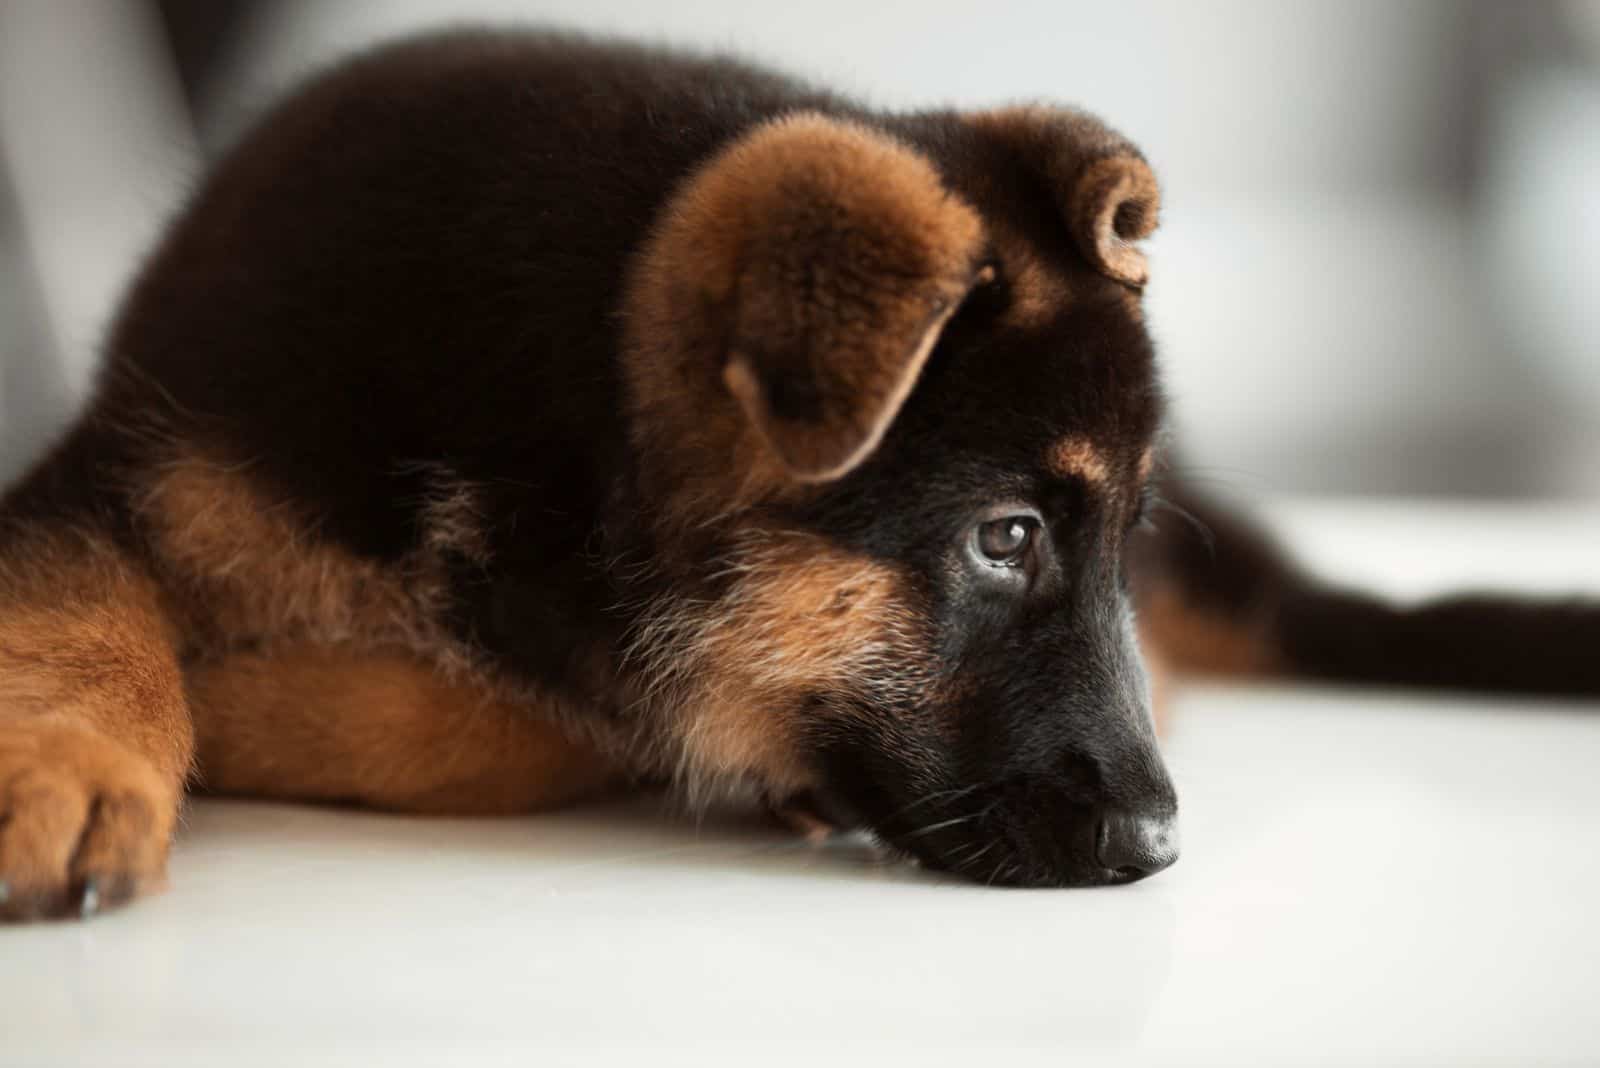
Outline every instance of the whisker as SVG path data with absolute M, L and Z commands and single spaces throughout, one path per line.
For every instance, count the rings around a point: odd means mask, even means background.
M 952 860 L 953 865 L 960 869 L 966 869 L 972 867 L 982 857 L 999 843 L 999 839 L 994 839 L 972 852 L 976 844 L 966 847 L 962 852 L 971 855 L 965 855 L 958 861 Z
M 908 833 L 902 838 L 912 838 L 935 832 L 942 829 L 964 823 L 978 818 L 979 812 L 938 822 Z
M 885 817 L 885 822 L 895 819 L 920 806 L 937 801 L 955 801 L 983 787 L 985 783 L 978 783 L 962 788 L 955 788 L 934 792 L 913 801 Z
M 998 879 L 1011 879 L 1021 872 L 1020 863 L 1015 861 L 1007 865 L 997 866 L 991 873 L 985 885 L 990 887 Z
M 954 852 L 942 858 L 941 859 L 953 866 L 959 863 L 956 858 L 961 854 L 968 852 L 976 846 L 976 843 L 969 843 L 960 847 Z

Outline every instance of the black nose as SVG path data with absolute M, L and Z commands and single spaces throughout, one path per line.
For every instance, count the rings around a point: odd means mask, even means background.
M 1130 881 L 1151 875 L 1164 869 L 1176 861 L 1179 851 L 1175 816 L 1169 815 L 1161 817 L 1110 810 L 1102 816 L 1097 829 L 1096 860 L 1106 869 Z

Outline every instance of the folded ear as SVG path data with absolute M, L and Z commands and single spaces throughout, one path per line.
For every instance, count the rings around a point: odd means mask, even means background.
M 672 347 L 692 378 L 710 371 L 764 445 L 793 478 L 818 482 L 843 476 L 872 452 L 907 398 L 944 325 L 978 277 L 983 235 L 977 214 L 945 188 L 931 163 L 910 148 L 865 127 L 815 114 L 800 114 L 762 125 L 716 156 L 674 197 L 645 257 L 641 301 L 652 321 L 676 336 Z
M 1142 287 L 1148 280 L 1147 260 L 1135 243 L 1151 234 L 1157 226 L 1161 193 L 1153 173 L 1137 147 L 1093 117 L 1067 108 L 1022 107 L 974 114 L 970 120 L 988 135 L 1007 144 L 1049 185 L 1078 246 L 1090 264 L 1105 275 L 1132 287 Z

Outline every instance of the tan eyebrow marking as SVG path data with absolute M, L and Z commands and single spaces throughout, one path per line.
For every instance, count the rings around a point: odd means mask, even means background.
M 1083 437 L 1074 435 L 1060 439 L 1049 448 L 1046 460 L 1048 468 L 1058 475 L 1078 478 L 1095 485 L 1103 485 L 1109 481 L 1110 469 L 1108 463 L 1091 441 Z

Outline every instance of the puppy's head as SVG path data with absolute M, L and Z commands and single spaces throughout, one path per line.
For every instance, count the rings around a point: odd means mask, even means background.
M 649 508 L 655 591 L 633 630 L 629 659 L 669 756 L 690 788 L 740 782 L 844 824 L 861 825 L 929 865 L 1000 883 L 1068 885 L 1127 881 L 1161 869 L 1176 857 L 1175 795 L 1158 753 L 1121 565 L 1124 542 L 1141 517 L 1161 404 L 1138 300 L 1146 265 L 1134 243 L 1154 227 L 1158 193 L 1148 167 L 1128 143 L 1078 113 L 1028 109 L 975 116 L 921 115 L 876 128 L 810 114 L 762 125 L 727 147 L 678 190 L 635 265 L 627 307 L 627 355 L 638 487 Z

